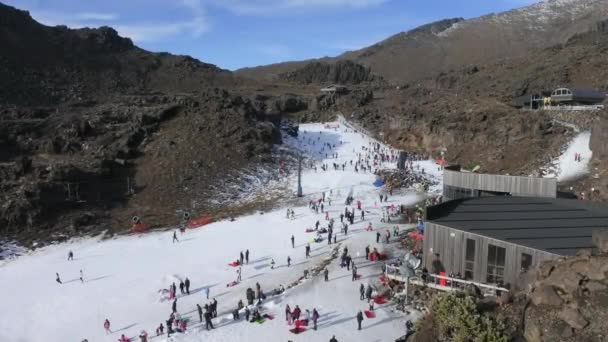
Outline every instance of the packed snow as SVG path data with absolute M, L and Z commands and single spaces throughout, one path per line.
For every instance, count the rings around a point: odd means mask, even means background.
M 545 177 L 556 177 L 559 182 L 574 180 L 583 176 L 589 172 L 589 166 L 592 156 L 592 152 L 590 148 L 590 144 L 591 133 L 587 131 L 577 134 L 570 142 L 562 154 L 554 161 Z
M 316 171 L 308 166 L 303 170 L 302 182 L 305 198 L 294 210 L 295 218 L 286 218 L 287 207 L 268 212 L 239 217 L 235 220 L 218 222 L 177 234 L 178 242 L 173 242 L 173 231 L 155 232 L 139 235 L 121 236 L 105 240 L 98 238 L 75 239 L 71 242 L 48 246 L 7 261 L 0 268 L 0 283 L 4 284 L 0 299 L 5 309 L 0 314 L 0 341 L 30 342 L 94 341 L 116 341 L 123 335 L 139 342 L 138 334 L 144 329 L 154 341 L 328 341 L 334 334 L 339 341 L 390 341 L 404 334 L 404 321 L 418 317 L 416 313 L 406 315 L 388 304 L 376 306 L 376 318 L 363 320 L 363 330 L 358 331 L 355 316 L 359 310 L 368 310 L 368 303 L 359 299 L 359 285 L 376 284 L 383 263 L 365 260 L 365 246 L 376 247 L 381 251 L 394 250 L 397 246 L 376 241 L 376 231 L 393 230 L 394 224 L 380 223 L 382 210 L 377 197 L 383 189 L 374 187 L 375 175 L 369 172 L 355 172 L 349 160 L 356 161 L 359 153 L 366 155 L 373 139 L 340 123 L 330 125 L 316 124 L 301 125 L 299 138 L 286 139 L 287 144 L 304 152 L 310 161 L 315 161 Z M 167 320 L 172 310 L 172 302 L 163 290 L 188 277 L 191 283 L 189 295 L 177 295 L 177 313 L 190 319 L 186 333 L 176 333 L 169 338 L 165 335 L 155 336 L 156 328 Z M 260 310 L 276 317 L 261 324 L 245 322 L 242 312 L 239 320 L 233 320 L 232 313 L 240 299 L 246 304 L 245 291 L 250 287 L 255 290 L 257 282 L 268 296 Z M 341 251 L 348 248 L 362 278 L 352 282 L 351 272 L 340 267 L 338 257 L 328 265 L 329 281 L 325 282 L 322 274 L 300 281 L 297 286 L 287 288 L 302 276 L 305 269 L 311 269 L 325 261 L 336 247 Z M 306 204 L 321 197 L 323 191 L 332 204 L 325 201 L 325 208 L 336 221 L 337 244 L 313 243 L 314 234 L 305 232 L 318 221 L 326 228 L 325 214 L 313 212 Z M 297 305 L 303 310 L 316 308 L 320 315 L 317 332 L 309 328 L 297 336 L 291 333 L 285 319 L 285 307 L 288 303 L 292 309 Z M 352 191 L 355 200 L 363 203 L 366 218 L 361 222 L 359 210 L 347 235 L 340 232 L 340 213 L 344 213 L 346 196 Z M 196 304 L 203 306 L 214 298 L 218 301 L 218 316 L 212 320 L 215 328 L 208 332 L 199 320 Z M 389 197 L 385 205 L 414 204 L 425 198 L 425 193 L 399 192 Z M 228 265 L 249 249 L 249 263 L 242 266 L 242 281 L 234 287 L 226 286 L 237 279 L 236 268 Z M 441 173 L 432 161 L 413 162 L 439 182 Z M 320 170 L 322 164 L 347 163 L 345 170 Z M 292 176 L 285 180 L 295 192 L 297 177 Z M 271 293 L 281 285 L 288 289 L 279 296 Z M 110 333 L 106 333 L 102 324 L 106 318 L 111 322 Z M 311 258 L 305 258 L 305 246 L 311 244 Z M 74 260 L 67 261 L 69 251 L 74 251 Z M 381 167 L 395 167 L 394 163 L 384 163 Z M 63 284 L 55 281 L 57 271 Z M 295 239 L 295 248 L 290 242 L 292 234 Z M 364 230 L 371 223 L 374 231 Z M 287 257 L 293 259 L 287 268 Z M 271 259 L 276 263 L 271 270 Z M 399 225 L 401 232 L 407 227 Z

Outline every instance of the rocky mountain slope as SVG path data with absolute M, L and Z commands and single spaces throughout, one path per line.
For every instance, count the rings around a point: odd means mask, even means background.
M 213 188 L 241 169 L 268 161 L 272 145 L 280 140 L 275 114 L 281 106 L 281 98 L 251 98 L 236 90 L 252 84 L 234 77 L 231 73 L 189 57 L 150 53 L 138 48 L 110 28 L 72 30 L 65 27 L 48 27 L 35 22 L 28 13 L 0 4 L 0 103 L 0 234 L 25 240 L 58 238 L 92 230 L 114 228 L 119 231 L 129 228 L 131 216 L 138 215 L 148 224 L 169 224 L 178 221 L 176 210 L 187 208 L 194 215 L 202 215 L 221 203 L 211 203 Z
M 608 17 L 608 2 L 601 0 L 547 0 L 530 6 L 498 14 L 492 14 L 468 20 L 464 20 L 460 18 L 444 20 L 426 25 L 410 31 L 397 34 L 369 47 L 359 50 L 345 53 L 337 57 L 323 60 L 323 62 L 334 62 L 340 60 L 350 60 L 368 67 L 375 73 L 383 77 L 390 82 L 398 84 L 429 77 L 440 71 L 447 71 L 467 65 L 483 64 L 501 58 L 527 55 L 532 49 L 549 47 L 566 42 L 569 38 L 578 33 L 587 31 L 594 23 Z M 298 69 L 304 66 L 307 62 L 290 62 L 240 70 L 236 74 L 254 78 L 275 78 L 280 74 Z

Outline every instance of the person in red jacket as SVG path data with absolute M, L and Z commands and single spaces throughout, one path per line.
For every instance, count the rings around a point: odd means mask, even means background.
M 105 325 L 103 325 L 106 332 L 108 334 L 112 333 L 112 331 L 110 329 L 110 321 L 107 319 L 105 319 L 104 324 Z

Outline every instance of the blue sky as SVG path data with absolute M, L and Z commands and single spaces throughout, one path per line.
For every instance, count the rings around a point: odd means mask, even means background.
M 532 0 L 102 0 L 0 0 L 18 8 L 28 10 L 35 19 L 47 25 L 65 24 L 70 27 L 95 27 L 105 25 L 114 27 L 121 35 L 131 37 L 137 45 L 152 51 L 165 51 L 177 54 L 186 54 L 227 69 L 268 64 L 283 61 L 337 55 L 345 51 L 365 47 L 396 33 L 408 30 L 423 24 L 445 18 L 458 17 L 470 18 L 523 6 L 538 1 Z

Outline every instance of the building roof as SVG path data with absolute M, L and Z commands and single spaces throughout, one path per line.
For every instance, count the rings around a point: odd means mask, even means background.
M 578 249 L 593 248 L 592 239 L 592 230 L 608 230 L 608 207 L 586 201 L 556 198 L 505 197 L 486 197 L 451 201 L 429 208 L 427 215 L 430 221 L 439 225 L 480 235 L 560 255 L 574 255 Z

